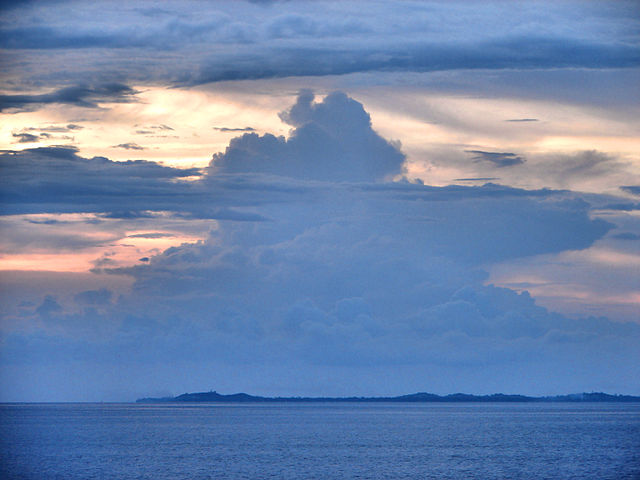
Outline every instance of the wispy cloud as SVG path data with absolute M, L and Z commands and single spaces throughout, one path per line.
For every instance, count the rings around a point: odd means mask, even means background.
M 112 148 L 119 148 L 129 150 L 145 150 L 145 148 L 135 143 L 129 142 L 131 143 L 125 143 L 112 146 Z
M 255 131 L 255 129 L 251 127 L 238 128 L 226 127 L 213 127 L 213 129 L 218 131 L 225 132 L 251 132 Z
M 525 159 L 517 154 L 509 152 L 492 152 L 477 150 L 466 150 L 467 153 L 474 154 L 473 159 L 479 162 L 487 162 L 493 164 L 499 168 L 509 167 L 525 163 Z
M 44 104 L 67 104 L 90 108 L 97 108 L 99 103 L 106 102 L 128 102 L 134 100 L 134 96 L 137 92 L 131 88 L 125 85 L 116 83 L 111 83 L 94 86 L 76 86 L 66 87 L 46 94 L 28 95 L 0 95 L 0 111 L 9 110 L 20 110 Z M 78 129 L 75 125 L 72 129 Z
M 38 141 L 40 137 L 38 136 L 40 135 L 36 135 L 25 133 L 13 133 L 12 135 L 13 137 L 18 139 L 18 143 L 33 143 Z

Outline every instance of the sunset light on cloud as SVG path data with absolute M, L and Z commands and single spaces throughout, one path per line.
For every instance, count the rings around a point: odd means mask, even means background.
M 481 393 L 519 390 L 536 395 L 605 389 L 640 395 L 640 17 L 637 2 L 367 2 L 301 1 L 177 2 L 60 2 L 41 0 L 0 6 L 0 52 L 3 64 L 0 87 L 0 233 L 0 401 L 121 400 L 152 393 L 209 390 L 214 380 L 224 387 L 273 395 L 390 395 L 428 388 L 437 393 L 466 389 Z M 86 387 L 62 374 L 71 365 Z

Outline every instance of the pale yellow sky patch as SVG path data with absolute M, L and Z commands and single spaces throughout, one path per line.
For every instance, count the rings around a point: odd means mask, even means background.
M 377 96 L 374 88 L 355 94 L 370 113 L 374 129 L 384 137 L 400 141 L 409 163 L 408 171 L 426 182 L 436 185 L 444 185 L 459 177 L 506 175 L 505 179 L 515 185 L 527 188 L 538 188 L 546 186 L 565 188 L 573 185 L 550 185 L 548 177 L 536 179 L 531 171 L 526 177 L 525 184 L 515 181 L 508 169 L 494 170 L 493 174 L 481 174 L 482 170 L 489 171 L 489 165 L 475 164 L 465 150 L 481 150 L 491 152 L 512 152 L 530 162 L 535 155 L 539 160 L 556 155 L 570 155 L 587 150 L 600 151 L 625 163 L 633 174 L 640 175 L 640 120 L 616 117 L 612 112 L 585 106 L 570 105 L 544 101 L 463 97 L 401 90 Z M 618 179 L 607 180 L 580 181 L 576 187 L 596 192 L 611 189 Z M 526 119 L 536 121 L 508 121 Z
M 263 95 L 229 95 L 225 92 L 217 93 L 213 91 L 192 89 L 173 89 L 135 86 L 137 102 L 101 104 L 101 109 L 92 109 L 63 105 L 49 105 L 37 111 L 1 115 L 3 127 L 0 131 L 0 142 L 4 148 L 18 150 L 40 146 L 61 145 L 74 145 L 80 149 L 80 155 L 87 157 L 104 156 L 112 160 L 146 159 L 177 167 L 202 167 L 207 165 L 214 153 L 224 151 L 232 137 L 243 135 L 243 131 L 221 131 L 214 128 L 243 129 L 249 127 L 259 134 L 267 132 L 277 135 L 286 135 L 290 128 L 279 119 L 277 113 L 283 109 L 283 105 Z M 38 129 L 53 126 L 62 127 L 70 123 L 79 124 L 84 128 L 68 132 L 51 134 L 51 138 L 42 138 L 36 143 L 19 143 L 14 133 L 38 134 Z
M 635 163 L 637 167 L 640 167 L 640 136 L 632 137 L 611 135 L 607 136 L 581 135 L 567 136 L 546 136 L 534 144 L 532 149 L 539 152 L 552 151 L 559 151 L 567 153 L 571 153 L 581 150 L 596 150 L 621 155 Z

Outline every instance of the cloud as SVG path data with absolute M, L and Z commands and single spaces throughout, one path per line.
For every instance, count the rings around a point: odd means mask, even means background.
M 267 134 L 262 136 L 252 133 L 233 139 L 224 153 L 215 155 L 210 166 L 210 171 L 223 173 L 258 172 L 293 177 L 301 179 L 351 181 L 379 181 L 401 173 L 405 158 L 401 152 L 373 131 L 370 118 L 360 103 L 339 92 L 331 93 L 318 103 L 313 103 L 314 95 L 309 91 L 302 91 L 295 105 L 280 114 L 282 120 L 294 127 L 288 139 Z
M 26 222 L 38 225 L 56 225 L 67 224 L 68 222 L 60 220 L 53 218 L 48 218 L 46 219 L 39 220 L 33 219 L 25 219 Z
M 338 49 L 327 47 L 291 47 L 284 49 L 273 49 L 259 56 L 253 53 L 229 55 L 204 63 L 199 74 L 186 78 L 184 83 L 191 85 L 236 80 L 279 78 L 295 76 L 313 76 L 342 75 L 361 72 L 382 71 L 409 71 L 424 72 L 445 70 L 562 68 L 615 68 L 636 67 L 640 65 L 640 57 L 632 47 L 600 45 L 585 41 L 561 38 L 550 39 L 533 36 L 508 38 L 474 44 L 452 45 L 430 42 L 417 45 L 408 43 L 400 47 L 385 46 Z
M 239 128 L 219 127 L 211 127 L 215 130 L 223 132 L 254 132 L 255 130 L 254 128 L 250 127 Z
M 37 213 L 88 212 L 119 219 L 154 218 L 154 212 L 169 212 L 177 218 L 206 218 L 239 222 L 262 223 L 265 239 L 285 234 L 290 227 L 299 235 L 318 221 L 352 221 L 366 232 L 370 229 L 383 237 L 403 234 L 413 242 L 405 247 L 453 257 L 473 263 L 587 247 L 611 228 L 605 221 L 588 219 L 589 205 L 569 193 L 544 190 L 530 191 L 487 184 L 481 187 L 433 187 L 405 182 L 381 182 L 402 172 L 405 158 L 402 153 L 372 130 L 369 116 L 360 104 L 341 93 L 329 94 L 322 102 L 314 103 L 312 92 L 300 93 L 296 103 L 280 115 L 294 127 L 288 139 L 269 135 L 245 134 L 232 140 L 224 153 L 216 154 L 204 175 L 197 169 L 176 169 L 141 160 L 114 162 L 102 157 L 81 158 L 73 148 L 51 147 L 4 153 L 0 157 L 3 173 L 4 212 L 9 213 Z M 502 238 L 501 249 L 495 249 L 496 238 Z M 202 179 L 194 181 L 179 181 L 194 176 Z M 358 210 L 370 221 L 359 220 Z M 283 220 L 287 228 L 279 233 Z M 293 214 L 291 223 L 284 219 Z
M 247 0 L 248 2 L 256 4 L 261 5 L 269 6 L 275 3 L 283 3 L 290 0 Z
M 612 235 L 612 238 L 614 238 L 618 240 L 629 240 L 631 241 L 640 240 L 640 235 L 630 232 L 623 232 L 618 234 Z
M 17 134 L 15 133 L 11 135 L 15 138 L 19 138 L 18 143 L 33 143 L 38 141 L 40 136 L 31 134 L 25 133 L 21 133 Z
M 513 389 L 521 377 L 575 388 L 595 388 L 610 380 L 618 390 L 636 388 L 639 327 L 602 318 L 571 319 L 539 307 L 529 294 L 486 284 L 486 265 L 507 260 L 588 248 L 607 235 L 613 225 L 591 217 L 591 206 L 578 194 L 566 191 L 516 189 L 499 185 L 435 187 L 403 180 L 389 181 L 403 171 L 404 154 L 376 133 L 363 106 L 341 93 L 333 93 L 316 103 L 313 94 L 303 90 L 294 105 L 280 116 L 293 127 L 288 138 L 248 133 L 233 139 L 224 153 L 216 155 L 199 180 L 180 181 L 202 173 L 195 169 L 177 169 L 143 161 L 113 162 L 103 157 L 82 158 L 76 149 L 55 147 L 2 153 L 4 208 L 10 211 L 95 212 L 122 223 L 146 221 L 144 228 L 123 228 L 131 238 L 160 238 L 166 218 L 214 218 L 209 235 L 202 241 L 173 246 L 155 255 L 138 256 L 135 266 L 115 267 L 109 254 L 96 259 L 94 272 L 105 278 L 128 276 L 133 282 L 131 294 L 111 295 L 111 290 L 84 286 L 66 298 L 47 292 L 36 299 L 37 309 L 15 308 L 10 320 L 20 327 L 4 338 L 1 361 L 20 372 L 32 365 L 60 369 L 72 361 L 88 372 L 131 366 L 123 380 L 130 391 L 144 375 L 129 373 L 148 366 L 168 372 L 174 365 L 189 366 L 198 386 L 211 381 L 211 372 L 237 372 L 233 380 L 249 387 L 259 385 L 250 372 L 257 366 L 284 381 L 318 372 L 352 386 L 360 369 L 372 377 L 360 385 L 369 391 L 377 387 L 373 371 L 389 371 L 394 388 L 411 391 L 418 382 L 438 382 L 446 389 L 445 378 L 466 381 L 469 389 L 479 390 L 499 372 L 504 388 Z M 31 225 L 35 228 L 59 228 L 63 226 Z
M 153 212 L 147 211 L 125 210 L 120 211 L 111 211 L 107 213 L 101 213 L 97 214 L 102 218 L 109 219 L 132 219 L 151 218 L 155 218 L 156 216 Z
M 466 150 L 466 152 L 474 154 L 472 158 L 476 161 L 480 162 L 482 161 L 491 163 L 500 168 L 508 167 L 518 165 L 525 163 L 525 159 L 515 153 L 505 152 L 491 152 L 476 150 Z
M 453 180 L 456 181 L 482 181 L 489 182 L 497 180 L 499 180 L 499 178 L 495 177 L 473 177 L 469 178 L 457 178 Z
M 364 12 L 358 2 L 278 2 L 278 8 L 263 8 L 263 4 L 241 3 L 209 5 L 185 1 L 154 9 L 97 5 L 80 11 L 75 2 L 57 6 L 55 10 L 46 2 L 29 4 L 21 16 L 16 14 L 0 29 L 0 46 L 6 50 L 13 72 L 18 71 L 29 80 L 15 85 L 41 85 L 42 77 L 49 77 L 69 84 L 78 78 L 99 78 L 107 75 L 115 81 L 134 80 L 136 84 L 163 83 L 191 85 L 229 80 L 338 75 L 367 72 L 425 72 L 462 70 L 597 69 L 627 68 L 640 66 L 640 55 L 625 33 L 636 29 L 635 9 L 626 1 L 607 6 L 570 2 L 543 7 L 539 5 L 524 9 L 499 2 L 489 2 L 462 10 L 447 3 L 375 3 Z M 101 19 L 93 23 L 83 22 L 83 15 Z M 159 14 L 151 25 L 148 16 L 151 11 Z M 38 21 L 55 14 L 56 21 Z M 228 48 L 212 49 L 210 45 L 224 45 Z M 107 52 L 103 55 L 92 55 L 93 51 Z
M 60 305 L 53 296 L 47 295 L 42 302 L 36 309 L 36 313 L 45 319 L 49 319 L 53 315 L 63 311 L 62 307 Z
M 126 237 L 131 238 L 144 238 L 149 239 L 168 238 L 173 237 L 176 235 L 170 233 L 158 232 L 151 232 L 147 233 L 142 233 L 129 235 Z
M 393 388 L 408 389 L 428 378 L 429 388 L 444 388 L 442 372 L 456 384 L 460 382 L 475 390 L 484 387 L 472 380 L 474 372 L 485 380 L 509 366 L 546 388 L 560 379 L 565 383 L 555 388 L 577 388 L 609 381 L 617 388 L 636 388 L 634 377 L 640 327 L 596 318 L 570 319 L 537 306 L 529 294 L 483 284 L 483 271 L 465 267 L 453 259 L 408 249 L 404 235 L 383 238 L 374 230 L 370 239 L 355 226 L 330 223 L 310 228 L 297 236 L 292 232 L 275 244 L 262 226 L 239 243 L 239 232 L 220 232 L 211 242 L 174 248 L 129 271 L 136 281 L 133 294 L 104 305 L 105 313 L 73 313 L 73 303 L 47 310 L 48 337 L 24 334 L 8 336 L 3 350 L 5 362 L 20 363 L 20 358 L 37 361 L 39 351 L 50 364 L 62 366 L 71 360 L 108 369 L 115 356 L 126 365 L 153 365 L 166 373 L 164 366 L 189 362 L 196 385 L 209 385 L 211 368 L 225 381 L 254 384 L 247 372 L 259 365 L 273 376 L 287 382 L 301 372 L 320 371 L 341 382 L 358 377 L 341 371 L 346 368 L 381 371 L 388 368 L 394 372 Z M 78 324 L 90 325 L 110 320 L 109 330 L 100 339 L 78 334 Z M 493 388 L 510 388 L 517 377 L 504 374 Z M 358 385 L 365 390 L 377 388 L 371 378 Z M 224 378 L 232 368 L 238 368 L 233 381 Z M 119 381 L 135 385 L 135 376 Z
M 123 143 L 125 144 L 120 144 L 110 147 L 113 148 L 120 148 L 128 150 L 145 150 L 145 148 L 135 143 Z
M 159 125 L 153 125 L 145 126 L 141 129 L 135 131 L 136 134 L 146 135 L 150 135 L 157 134 L 162 131 L 174 131 L 174 128 L 164 124 Z
M 68 124 L 63 126 L 57 125 L 52 125 L 41 127 L 30 127 L 23 130 L 27 131 L 33 131 L 53 133 L 62 133 L 81 130 L 85 127 L 75 124 Z
M 626 155 L 617 155 L 595 150 L 579 151 L 567 153 L 527 151 L 520 153 L 506 151 L 466 150 L 467 157 L 461 155 L 460 150 L 453 145 L 433 152 L 427 163 L 433 165 L 434 171 L 451 169 L 455 172 L 473 174 L 451 178 L 486 178 L 484 174 L 488 173 L 499 174 L 500 184 L 531 188 L 535 186 L 544 186 L 548 188 L 598 193 L 603 192 L 614 192 L 622 184 L 637 177 L 636 168 Z M 605 199 L 606 203 L 630 203 L 620 195 Z
M 601 208 L 606 210 L 623 211 L 629 211 L 640 210 L 640 203 L 630 203 L 622 203 L 604 204 Z
M 628 193 L 630 193 L 634 195 L 640 195 L 640 186 L 621 186 L 620 189 Z
M 527 165 L 530 170 L 526 173 L 531 177 L 536 178 L 548 185 L 555 185 L 560 188 L 571 186 L 575 188 L 580 188 L 581 184 L 586 185 L 593 181 L 599 180 L 608 176 L 611 178 L 610 182 L 619 181 L 625 178 L 633 178 L 633 174 L 626 162 L 615 156 L 607 153 L 595 150 L 587 150 L 569 154 L 554 154 L 538 155 L 535 162 L 531 158 Z
M 139 210 L 167 207 L 175 203 L 169 199 L 178 195 L 189 195 L 190 187 L 177 184 L 172 180 L 200 175 L 200 169 L 177 169 L 142 160 L 115 162 L 102 157 L 87 159 L 77 156 L 77 149 L 70 147 L 42 147 L 15 152 L 0 153 L 0 167 L 4 174 L 0 183 L 3 193 L 3 211 L 17 213 L 56 212 L 103 212 L 113 210 L 131 210 L 131 204 L 127 197 L 130 192 L 140 201 Z
M 619 163 L 616 159 L 605 153 L 592 150 L 588 150 L 572 155 L 567 155 L 563 157 L 563 161 L 556 163 L 557 173 L 564 178 L 571 177 L 589 177 L 601 175 L 610 170 L 617 167 Z
M 535 118 L 518 118 L 516 119 L 508 119 L 504 121 L 506 122 L 538 122 L 539 120 Z
M 74 297 L 75 302 L 85 305 L 94 306 L 102 306 L 107 305 L 112 301 L 113 292 L 107 289 L 103 288 L 98 290 L 89 290 L 78 293 Z
M 32 108 L 39 105 L 48 104 L 66 104 L 89 108 L 97 108 L 99 103 L 122 102 L 128 102 L 133 101 L 136 91 L 126 85 L 117 83 L 109 83 L 100 85 L 92 86 L 81 85 L 62 88 L 47 94 L 27 95 L 0 95 L 0 111 L 8 110 L 11 112 Z
M 38 49 L 97 48 L 117 48 L 141 46 L 145 43 L 144 38 L 124 37 L 116 34 L 93 32 L 83 32 L 78 30 L 74 32 L 53 28 L 49 26 L 31 26 L 27 27 L 11 27 L 2 29 L 0 36 L 0 45 L 7 49 Z

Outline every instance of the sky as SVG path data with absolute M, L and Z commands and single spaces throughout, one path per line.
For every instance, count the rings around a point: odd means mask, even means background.
M 596 391 L 640 395 L 640 7 L 635 1 L 267 1 L 32 1 L 0 3 L 0 401 L 123 401 L 201 391 L 304 396 L 397 395 L 416 392 L 547 395 Z

